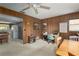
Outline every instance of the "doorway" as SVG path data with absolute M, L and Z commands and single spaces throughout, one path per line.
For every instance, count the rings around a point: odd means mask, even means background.
M 22 26 L 23 22 L 23 19 L 18 17 L 11 16 L 2 14 L 0 14 L 0 22 L 6 24 L 8 24 L 9 28 L 6 32 L 10 33 L 9 34 L 9 41 L 14 41 L 21 42 L 19 41 L 23 42 L 23 29 L 22 31 L 23 27 L 23 24 Z
M 21 21 L 20 23 L 14 24 L 11 25 L 11 31 L 12 39 L 18 39 L 22 40 L 23 39 L 22 35 L 23 33 L 22 26 L 23 28 L 22 23 Z

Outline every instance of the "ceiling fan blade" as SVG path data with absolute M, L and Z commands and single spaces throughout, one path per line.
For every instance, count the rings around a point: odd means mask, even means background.
M 38 13 L 38 12 L 37 8 L 33 7 L 32 7 L 34 10 L 37 15 Z
M 30 8 L 31 7 L 26 7 L 28 8 L 25 8 L 21 11 L 24 11 Z
M 40 5 L 40 8 L 49 9 L 51 8 L 47 6 Z
M 21 11 L 19 12 L 24 14 L 26 12 L 23 11 Z

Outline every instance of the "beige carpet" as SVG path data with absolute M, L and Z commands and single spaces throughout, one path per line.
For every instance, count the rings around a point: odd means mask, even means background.
M 22 44 L 22 42 L 18 40 L 10 41 L 9 43 L 1 44 L 0 45 L 0 56 L 55 56 L 56 44 L 50 44 L 52 43 L 48 44 L 47 42 L 40 39 L 41 40 L 37 40 L 35 43 L 27 44 L 29 43 L 25 44 Z

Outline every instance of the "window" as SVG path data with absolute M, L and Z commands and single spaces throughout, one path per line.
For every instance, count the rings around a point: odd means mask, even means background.
M 79 31 L 79 19 L 75 19 L 73 20 L 69 20 L 69 31 Z
M 1 32 L 3 30 L 8 30 L 9 29 L 9 25 L 7 24 L 0 24 L 0 28 Z

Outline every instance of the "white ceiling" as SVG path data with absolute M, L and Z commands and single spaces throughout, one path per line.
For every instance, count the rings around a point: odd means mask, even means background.
M 29 9 L 25 11 L 25 14 L 29 15 L 36 18 L 43 19 L 47 18 L 61 15 L 70 13 L 79 11 L 79 3 L 44 3 L 40 5 L 42 5 L 49 6 L 50 8 L 50 10 L 47 10 L 38 8 L 38 12 L 40 13 L 36 14 L 35 13 L 33 9 Z M 0 4 L 0 6 L 3 6 L 13 10 L 18 11 L 18 12 L 22 10 L 22 9 L 27 7 L 27 4 L 23 3 L 7 3 L 3 4 Z
M 13 23 L 22 22 L 23 21 L 22 18 L 15 17 L 6 15 L 0 14 L 0 23 L 9 23 L 7 24 Z

